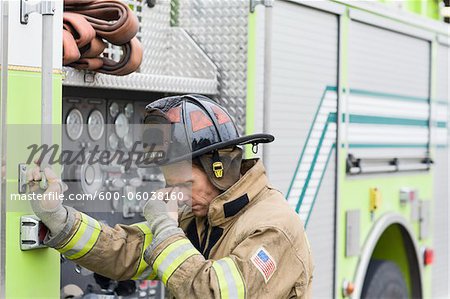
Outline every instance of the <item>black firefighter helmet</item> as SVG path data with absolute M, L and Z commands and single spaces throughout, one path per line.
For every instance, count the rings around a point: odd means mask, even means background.
M 235 124 L 226 110 L 221 106 L 207 97 L 200 95 L 184 95 L 163 98 L 147 105 L 144 121 L 143 144 L 148 157 L 160 166 L 174 163 L 184 160 L 195 159 L 205 155 L 211 156 L 213 172 L 216 178 L 222 177 L 221 169 L 223 169 L 220 152 L 226 149 L 232 149 L 242 145 L 251 144 L 256 147 L 259 143 L 268 143 L 273 141 L 274 137 L 269 134 L 256 134 L 245 136 L 240 136 Z

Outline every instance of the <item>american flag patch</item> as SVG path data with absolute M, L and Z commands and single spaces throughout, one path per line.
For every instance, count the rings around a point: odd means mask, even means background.
M 266 284 L 276 270 L 276 263 L 275 261 L 269 253 L 262 247 L 261 246 L 251 258 L 251 261 L 260 272 L 263 276 Z

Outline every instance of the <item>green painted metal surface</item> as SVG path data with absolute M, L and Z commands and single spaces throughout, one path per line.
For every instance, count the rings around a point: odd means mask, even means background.
M 362 176 L 356 177 L 346 176 L 344 167 L 339 169 L 342 179 L 340 182 L 340 196 L 342 199 L 339 204 L 340 208 L 338 212 L 340 220 L 338 224 L 338 257 L 339 261 L 338 274 L 338 282 L 342 282 L 345 279 L 353 280 L 355 276 L 356 268 L 358 264 L 359 257 L 345 257 L 345 212 L 349 210 L 353 210 L 357 209 L 361 211 L 360 225 L 361 233 L 361 249 L 368 237 L 374 223 L 385 213 L 394 211 L 406 219 L 410 222 L 415 233 L 414 239 L 418 240 L 419 223 L 411 221 L 411 209 L 410 205 L 402 206 L 399 199 L 399 190 L 403 187 L 410 187 L 418 190 L 421 199 L 431 199 L 433 195 L 432 172 L 427 172 L 412 174 L 403 173 L 401 174 L 377 176 Z M 369 208 L 369 189 L 376 187 L 381 191 L 382 197 L 382 204 L 372 217 Z M 430 294 L 430 273 L 426 270 L 424 273 L 424 283 L 425 295 Z M 341 165 L 345 164 L 346 151 L 341 148 Z M 422 244 L 431 244 L 431 237 L 419 243 Z M 393 249 L 390 246 L 382 250 L 389 251 Z
M 444 1 L 433 0 L 429 0 L 427 1 L 426 2 L 426 15 L 427 17 L 432 19 L 439 20 L 440 18 L 440 3 Z
M 28 202 L 17 203 L 13 205 L 7 202 L 6 225 L 6 241 L 5 292 L 6 298 L 59 298 L 60 280 L 60 258 L 58 252 L 49 248 L 27 251 L 20 251 L 20 215 L 31 214 Z M 40 93 L 41 85 L 40 73 L 20 71 L 9 71 L 7 119 L 9 128 L 16 124 L 25 124 L 39 126 L 41 119 L 41 108 Z M 7 200 L 12 193 L 17 193 L 17 164 L 26 160 L 27 152 L 19 145 L 25 143 L 39 142 L 40 137 L 31 134 L 22 136 L 8 135 L 8 145 L 7 196 Z M 62 80 L 62 75 L 54 75 L 53 103 L 53 123 L 61 124 Z
M 253 134 L 255 130 L 255 122 L 256 88 L 256 33 L 257 15 L 256 11 L 253 13 L 249 13 L 248 20 L 248 30 L 247 53 L 247 82 L 246 89 L 247 87 L 246 102 L 246 123 L 245 132 L 248 136 L 248 134 Z M 251 146 L 245 146 L 245 154 L 247 158 L 252 156 Z
M 421 14 L 422 12 L 422 1 L 420 0 L 407 0 L 409 1 L 406 1 L 405 9 L 409 11 L 417 14 Z
M 6 237 L 7 241 L 6 248 L 6 283 L 5 290 L 6 298 L 23 299 L 37 298 L 56 299 L 60 297 L 59 284 L 60 286 L 60 266 L 59 268 L 60 257 L 58 252 L 49 248 L 23 252 L 19 248 L 19 222 L 20 216 L 24 213 L 15 213 L 11 212 L 7 213 L 6 224 L 7 232 Z
M 440 19 L 440 15 L 439 8 L 442 1 L 438 0 L 403 0 L 405 10 L 431 19 L 438 20 Z M 389 4 L 389 2 L 398 2 L 398 0 L 378 0 L 384 3 Z
M 173 0 L 171 1 L 171 5 L 170 16 L 171 16 L 170 21 L 171 26 L 176 27 L 180 26 L 179 25 L 179 14 L 180 4 L 179 0 Z

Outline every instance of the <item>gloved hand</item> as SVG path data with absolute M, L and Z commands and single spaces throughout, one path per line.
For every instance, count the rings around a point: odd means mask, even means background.
M 67 190 L 67 186 L 65 186 L 51 168 L 44 168 L 44 174 L 46 177 L 48 183 L 48 187 L 45 191 L 42 197 L 42 200 L 31 200 L 30 204 L 34 212 L 49 229 L 52 236 L 59 234 L 63 228 L 67 218 L 67 210 L 62 204 L 62 202 L 59 198 L 59 194 Z M 39 166 L 37 166 L 27 171 L 27 182 L 30 187 L 30 192 L 37 192 L 39 189 L 39 183 L 42 179 L 41 171 Z M 55 196 L 49 196 L 51 191 Z M 44 195 L 47 194 L 47 197 Z
M 144 211 L 143 212 L 144 216 L 148 222 L 152 233 L 154 238 L 161 233 L 166 230 L 174 228 L 174 229 L 178 228 L 178 204 L 176 200 L 168 200 L 167 202 L 158 199 L 158 194 L 162 194 L 164 198 L 171 197 L 165 195 L 173 192 L 177 192 L 178 188 L 176 187 L 174 188 L 167 188 L 161 189 L 156 192 L 156 198 L 147 200 L 147 202 L 144 207 Z

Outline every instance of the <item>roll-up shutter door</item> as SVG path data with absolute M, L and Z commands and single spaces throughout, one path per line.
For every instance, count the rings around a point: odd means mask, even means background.
M 346 121 L 348 125 L 345 136 L 349 147 L 349 153 L 359 158 L 375 161 L 379 159 L 386 159 L 395 162 L 396 157 L 402 167 L 413 169 L 428 166 L 422 164 L 423 158 L 427 157 L 430 138 L 429 125 L 430 110 L 429 99 L 430 57 L 430 43 L 424 40 L 378 27 L 359 22 L 353 21 L 350 28 L 349 51 L 349 80 L 350 88 Z M 384 164 L 374 166 L 382 168 Z
M 335 154 L 336 124 L 336 94 L 338 59 L 338 16 L 285 1 L 276 1 L 273 8 L 272 89 L 270 108 L 269 115 L 269 132 L 275 135 L 276 141 L 265 149 L 266 163 L 271 183 L 287 195 L 288 202 L 299 214 L 306 226 L 315 260 L 319 261 L 315 267 L 313 291 L 315 298 L 331 298 L 333 290 L 334 248 Z

